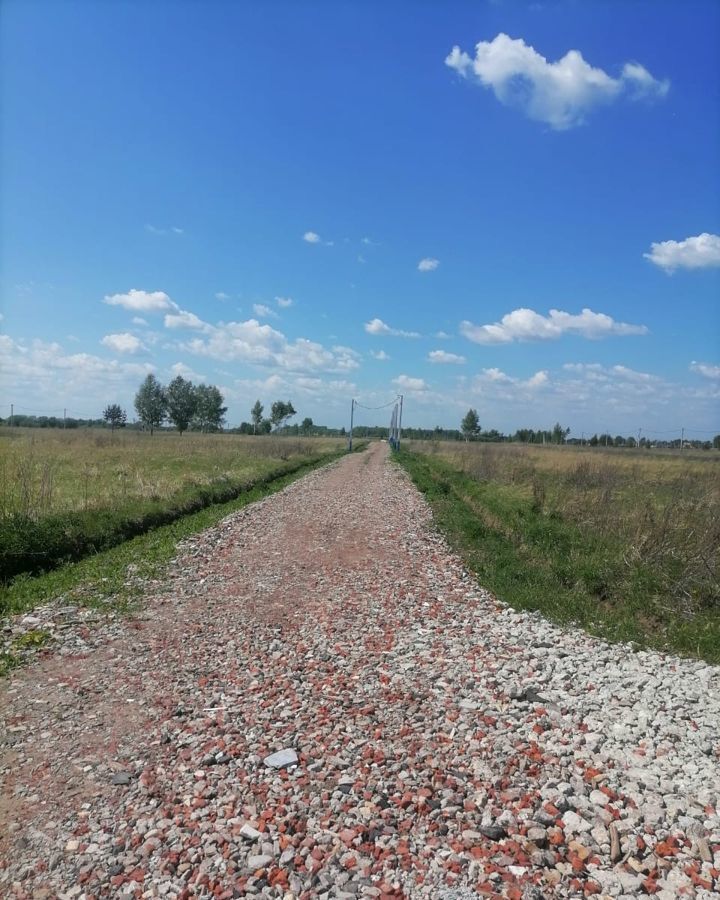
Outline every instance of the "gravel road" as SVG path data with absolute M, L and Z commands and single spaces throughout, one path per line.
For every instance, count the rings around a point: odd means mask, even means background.
M 300 480 L 183 544 L 167 582 L 149 585 L 137 617 L 58 629 L 58 643 L 0 685 L 0 895 L 16 898 L 168 897 L 508 897 L 718 897 L 720 880 L 720 668 L 614 645 L 509 609 L 476 584 L 434 529 L 426 502 L 388 457 L 387 444 L 377 444 Z M 63 612 L 61 602 L 12 623 L 15 628 L 37 626 Z

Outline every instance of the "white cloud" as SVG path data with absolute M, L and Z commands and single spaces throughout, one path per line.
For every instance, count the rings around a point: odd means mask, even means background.
M 431 363 L 444 364 L 464 364 L 466 361 L 466 357 L 440 350 L 429 351 L 428 359 Z
M 382 361 L 388 361 L 391 357 L 383 350 L 378 351 L 370 351 L 370 355 L 377 360 Z
M 499 344 L 517 341 L 526 341 L 556 339 L 565 334 L 574 334 L 590 339 L 598 339 L 612 335 L 643 335 L 649 333 L 645 325 L 633 325 L 616 321 L 609 316 L 586 308 L 579 314 L 574 315 L 563 311 L 551 309 L 548 316 L 541 315 L 531 309 L 519 308 L 505 315 L 497 324 L 476 325 L 466 320 L 460 323 L 460 333 L 471 341 L 480 344 Z
M 29 406 L 42 404 L 43 408 L 66 407 L 75 415 L 100 415 L 103 404 L 113 397 L 132 396 L 142 378 L 155 370 L 152 364 L 103 359 L 92 354 L 82 353 L 67 354 L 59 343 L 35 340 L 28 344 L 0 334 L 0 379 L 6 390 L 22 397 Z
M 166 314 L 164 318 L 164 324 L 166 328 L 172 329 L 183 328 L 204 331 L 209 330 L 210 326 L 193 313 L 185 310 L 178 310 L 178 313 Z
M 393 380 L 393 384 L 397 386 L 400 389 L 413 392 L 420 392 L 425 391 L 429 388 L 426 383 L 422 378 L 412 377 L 402 374 Z
M 364 329 L 368 334 L 377 335 L 397 336 L 402 337 L 415 338 L 420 337 L 419 333 L 392 328 L 379 318 L 375 318 L 364 324 Z
M 278 318 L 277 314 L 274 310 L 267 306 L 263 304 L 259 304 L 255 303 L 257 304 L 253 304 L 253 311 L 255 315 L 259 318 Z
M 274 366 L 297 373 L 312 371 L 345 372 L 358 368 L 360 356 L 357 352 L 347 347 L 335 346 L 329 349 L 318 343 L 302 338 L 290 342 L 283 333 L 254 319 L 241 322 L 228 322 L 213 326 L 203 322 L 206 338 L 196 338 L 180 345 L 180 349 L 197 355 L 225 361 L 237 361 L 252 364 Z
M 366 246 L 379 246 L 379 244 L 370 238 L 366 236 L 365 236 L 361 238 L 361 243 Z
M 292 298 L 286 297 L 279 297 L 279 296 L 275 298 L 276 302 L 279 307 L 284 309 L 292 306 L 294 302 Z
M 170 367 L 173 377 L 180 376 L 186 379 L 196 381 L 205 381 L 207 376 L 197 373 L 193 369 L 182 362 L 176 362 Z
M 437 269 L 440 263 L 439 259 L 427 257 L 420 260 L 418 264 L 417 269 L 421 272 L 428 272 L 433 271 Z
M 104 299 L 105 303 L 112 306 L 119 306 L 132 312 L 158 312 L 171 309 L 176 310 L 177 306 L 165 292 L 159 291 L 149 292 L 141 290 L 132 289 L 128 292 L 110 295 L 106 295 Z
M 131 323 L 140 326 L 148 326 L 148 322 L 143 318 L 138 316 L 132 318 Z
M 137 336 L 127 333 L 120 333 L 108 334 L 101 339 L 101 344 L 119 353 L 135 354 L 146 349 L 140 340 Z
M 450 339 L 451 335 L 445 332 L 446 331 L 439 330 L 441 331 L 436 332 L 434 336 L 435 337 L 439 339 Z
M 690 370 L 710 379 L 720 379 L 720 365 L 715 365 L 693 361 L 690 366 Z
M 303 240 L 309 243 L 313 244 L 317 244 L 322 243 L 321 237 L 316 233 L 312 231 L 306 231 L 303 236 Z
M 619 78 L 614 78 L 601 69 L 590 66 L 578 50 L 571 50 L 557 62 L 550 62 L 521 39 L 513 39 L 501 32 L 491 41 L 481 41 L 476 45 L 474 58 L 455 45 L 445 60 L 446 64 L 464 78 L 472 78 L 483 87 L 490 88 L 501 103 L 521 109 L 529 118 L 546 123 L 558 130 L 567 129 L 582 123 L 587 112 L 597 105 L 611 102 L 623 96 L 631 100 L 664 97 L 669 90 L 669 82 L 656 80 L 641 64 L 635 62 L 625 63 Z
M 509 375 L 497 368 L 486 368 L 476 378 L 474 384 L 475 389 L 482 390 L 489 385 L 512 388 L 516 390 L 532 390 L 547 386 L 549 382 L 549 377 L 547 371 L 539 371 L 526 379 L 520 379 Z
M 215 292 L 215 299 L 223 302 L 231 299 L 231 296 L 223 291 Z
M 649 253 L 642 255 L 670 274 L 678 268 L 696 269 L 720 266 L 720 236 L 706 232 L 696 236 L 687 238 L 681 241 L 670 240 L 662 242 L 653 242 Z

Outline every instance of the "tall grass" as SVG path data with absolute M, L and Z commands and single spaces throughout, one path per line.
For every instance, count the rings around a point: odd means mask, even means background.
M 720 461 L 715 454 L 679 455 L 627 454 L 623 451 L 477 444 L 454 446 L 418 442 L 409 444 L 404 462 L 420 487 L 428 493 L 441 523 L 490 588 L 513 605 L 542 610 L 560 621 L 576 621 L 606 636 L 663 646 L 720 660 Z

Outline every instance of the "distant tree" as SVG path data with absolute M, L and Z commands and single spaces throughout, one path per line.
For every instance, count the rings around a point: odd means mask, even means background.
M 197 403 L 197 393 L 193 383 L 179 375 L 170 382 L 166 389 L 167 416 L 181 434 L 187 430 L 195 414 Z
M 251 417 L 253 424 L 253 433 L 255 434 L 262 423 L 264 407 L 258 398 L 251 410 Z
M 309 435 L 313 427 L 313 420 L 309 417 L 305 417 L 300 426 L 300 430 L 302 434 L 306 436 Z
M 151 436 L 155 428 L 160 427 L 166 416 L 166 402 L 165 393 L 162 386 L 154 375 L 149 374 L 141 385 L 135 397 L 135 407 L 139 418 L 145 428 L 149 428 Z
M 290 401 L 285 402 L 281 401 L 277 401 L 272 404 L 270 420 L 276 432 L 290 418 L 297 413 Z
M 466 441 L 477 436 L 480 432 L 480 424 L 477 410 L 470 408 L 461 422 L 461 429 Z
M 193 425 L 203 432 L 207 432 L 220 430 L 225 420 L 225 414 L 228 408 L 223 405 L 223 396 L 217 387 L 213 385 L 200 385 L 195 388 L 195 395 L 196 405 L 193 420 Z
M 263 419 L 258 426 L 259 433 L 264 434 L 269 434 L 272 430 L 272 422 L 268 419 Z
M 113 433 L 116 427 L 125 427 L 127 420 L 126 412 L 117 404 L 110 404 L 105 409 L 103 413 L 103 418 L 105 422 L 109 424 Z M 55 427 L 55 423 L 50 419 L 50 427 Z
M 565 428 L 562 427 L 559 422 L 554 425 L 551 433 L 552 435 L 552 441 L 555 443 L 560 444 L 564 443 L 565 439 L 570 432 L 571 429 L 569 427 Z

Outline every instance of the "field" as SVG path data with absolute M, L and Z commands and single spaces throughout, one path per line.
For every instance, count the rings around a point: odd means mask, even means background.
M 79 559 L 215 503 L 227 502 L 245 491 L 311 465 L 344 448 L 344 442 L 339 439 L 161 433 L 154 434 L 86 429 L 81 431 L 4 429 L 0 434 L 0 576 L 5 580 L 24 572 L 39 572 L 68 560 Z
M 158 432 L 151 437 L 147 433 L 102 430 L 18 429 L 0 428 L 0 519 L 21 515 L 37 519 L 49 514 L 73 510 L 106 508 L 139 501 L 168 499 L 183 488 L 226 480 L 236 481 L 249 480 L 271 473 L 280 463 L 297 460 L 340 449 L 345 443 L 337 439 L 297 438 L 188 433 L 184 434 Z
M 427 494 L 439 525 L 486 586 L 515 607 L 541 611 L 558 622 L 575 622 L 597 634 L 720 661 L 720 455 L 716 452 L 666 452 L 472 443 L 406 442 L 400 458 L 421 490 Z

